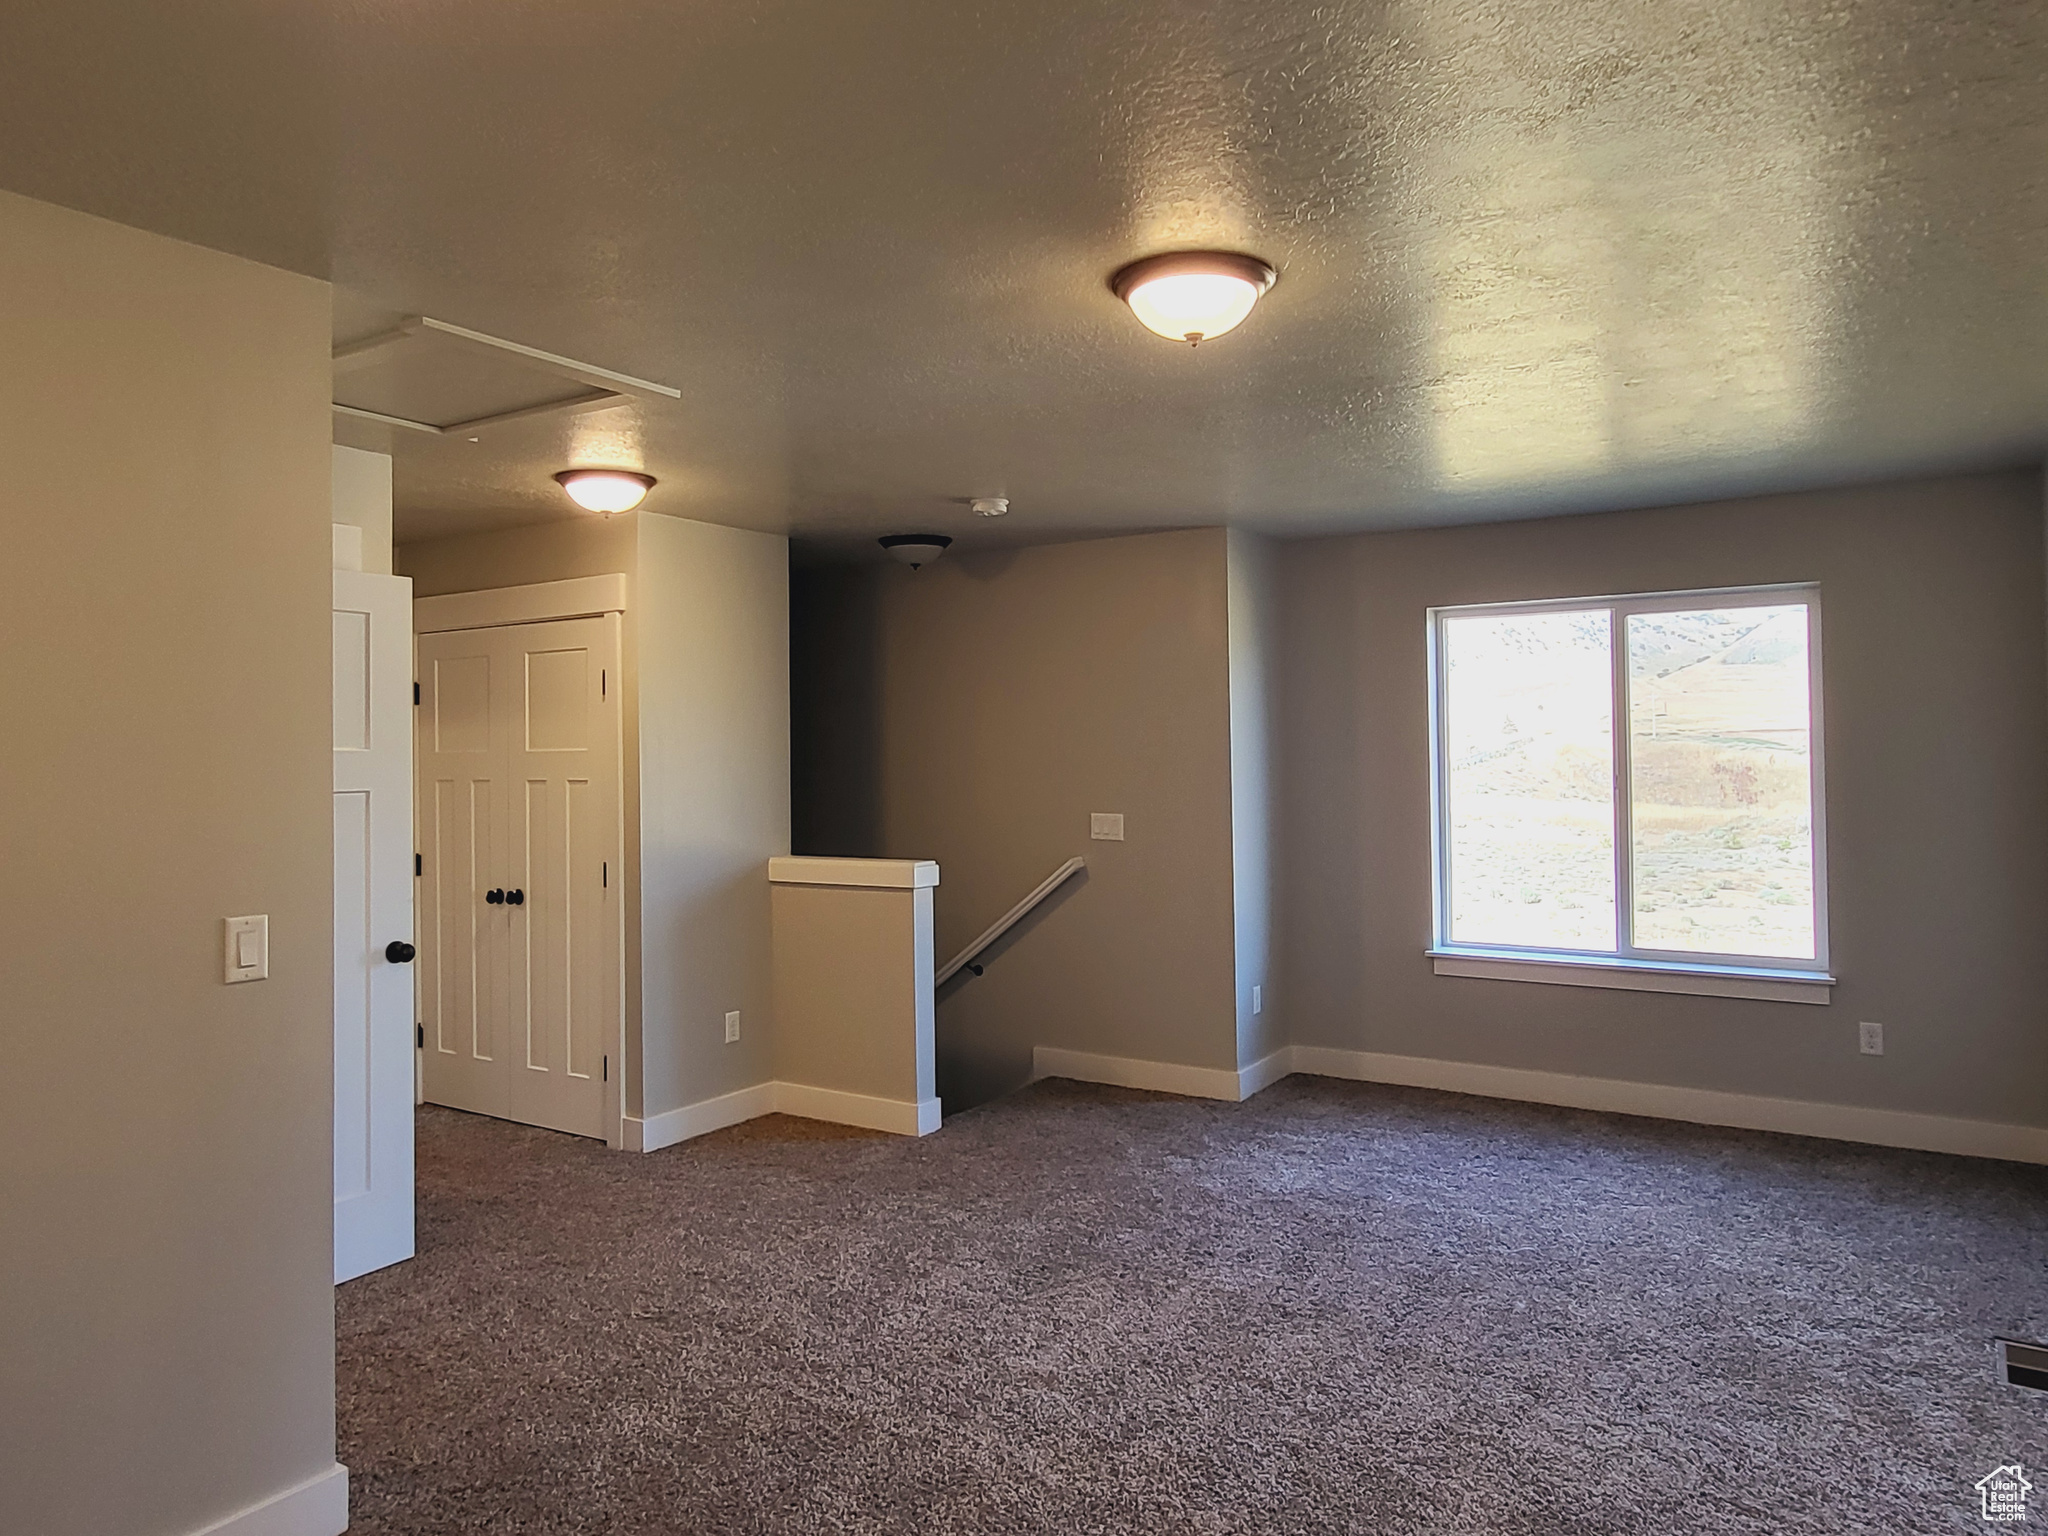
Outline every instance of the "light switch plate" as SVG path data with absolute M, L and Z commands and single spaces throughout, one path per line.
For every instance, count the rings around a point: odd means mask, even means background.
M 1255 984 L 1252 988 L 1252 1011 L 1255 1015 L 1261 1013 L 1263 1008 L 1262 987 Z
M 264 979 L 268 978 L 268 921 L 267 914 L 225 918 L 224 923 L 224 982 L 230 984 Z
M 724 1038 L 726 1043 L 737 1043 L 741 1037 L 741 1016 L 739 1011 L 728 1011 L 724 1017 Z
M 1091 813 L 1090 820 L 1091 825 L 1090 836 L 1092 840 L 1125 840 L 1124 817 L 1122 813 Z

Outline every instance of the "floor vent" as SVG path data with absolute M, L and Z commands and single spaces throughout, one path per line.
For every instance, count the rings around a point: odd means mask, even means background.
M 1998 1366 L 2002 1381 L 2010 1385 L 2037 1391 L 2048 1391 L 2048 1347 L 2008 1340 L 1998 1340 L 1997 1345 Z

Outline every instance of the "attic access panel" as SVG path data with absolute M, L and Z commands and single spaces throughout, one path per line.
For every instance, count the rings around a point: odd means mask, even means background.
M 676 389 L 425 317 L 414 317 L 388 330 L 334 348 L 334 409 L 345 414 L 435 435 L 464 432 L 544 414 L 602 409 L 630 396 L 680 398 Z

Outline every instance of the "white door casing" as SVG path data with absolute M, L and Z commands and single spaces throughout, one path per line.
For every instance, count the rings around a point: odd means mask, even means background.
M 334 1091 L 334 1273 L 336 1284 L 414 1256 L 414 991 L 412 966 L 387 947 L 413 943 L 411 582 L 403 577 L 339 570 L 333 572 Z
M 623 1029 L 622 814 L 619 677 L 620 619 L 607 615 L 425 634 L 417 642 L 421 693 L 417 791 L 422 838 L 424 1081 L 427 1101 L 620 1143 Z

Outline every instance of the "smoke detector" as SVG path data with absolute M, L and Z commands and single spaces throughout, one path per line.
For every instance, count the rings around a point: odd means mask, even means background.
M 1009 509 L 1009 500 L 1004 497 L 983 497 L 973 499 L 970 504 L 972 510 L 976 515 L 986 518 L 996 518 L 1006 515 Z

